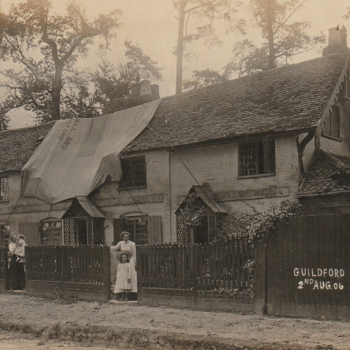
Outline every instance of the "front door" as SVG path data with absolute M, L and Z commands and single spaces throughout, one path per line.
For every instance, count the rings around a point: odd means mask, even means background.
M 85 219 L 76 219 L 77 237 L 77 244 L 80 245 L 86 245 L 88 244 L 87 235 L 87 220 Z
M 193 231 L 192 229 L 193 235 L 193 241 L 190 243 L 201 244 L 207 244 L 209 243 L 208 234 L 208 216 L 202 216 L 200 219 L 200 224 L 197 226 L 193 227 Z

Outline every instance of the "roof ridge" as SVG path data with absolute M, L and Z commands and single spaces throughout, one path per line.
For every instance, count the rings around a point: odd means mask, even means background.
M 51 121 L 49 122 L 37 125 L 28 126 L 19 128 L 3 130 L 0 131 L 0 134 L 5 133 L 11 132 L 15 132 L 25 130 L 37 128 L 44 126 L 45 126 L 56 123 L 56 121 Z
M 343 54 L 336 53 L 325 56 L 317 57 L 309 60 L 291 64 L 287 64 L 282 66 L 268 69 L 263 71 L 255 72 L 254 73 L 245 75 L 219 83 L 201 87 L 188 91 L 182 92 L 178 94 L 163 97 L 163 99 L 171 99 L 176 98 L 187 97 L 202 91 L 205 90 L 211 90 L 216 88 L 220 86 L 224 86 L 231 83 L 240 81 L 250 79 L 259 75 L 263 76 L 272 72 L 273 71 L 278 71 L 289 69 L 296 67 L 303 64 L 309 63 L 320 60 L 325 60 L 335 56 L 340 56 L 344 57 L 346 56 L 350 57 L 350 54 Z
M 349 166 L 340 160 L 335 157 L 335 155 L 326 152 L 320 149 L 317 150 L 322 157 L 332 165 L 334 166 L 341 171 L 345 171 L 350 169 L 350 166 Z

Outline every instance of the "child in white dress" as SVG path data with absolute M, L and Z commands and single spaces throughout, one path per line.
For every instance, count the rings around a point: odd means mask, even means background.
M 131 279 L 131 267 L 129 261 L 129 256 L 128 252 L 122 252 L 120 255 L 120 262 L 118 266 L 116 278 L 116 283 L 114 289 L 114 293 L 123 293 L 122 298 L 117 301 L 128 301 L 128 295 L 132 288 Z

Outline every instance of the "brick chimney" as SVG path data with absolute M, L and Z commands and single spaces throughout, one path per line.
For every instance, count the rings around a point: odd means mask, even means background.
M 341 28 L 337 27 L 331 28 L 329 29 L 329 33 L 328 46 L 326 46 L 323 50 L 323 56 L 327 56 L 328 55 L 337 53 L 340 54 L 349 54 L 350 50 L 347 45 L 347 30 L 344 24 Z
M 142 96 L 147 96 L 154 99 L 158 99 L 160 97 L 159 92 L 159 86 L 156 84 L 150 84 L 150 80 L 143 80 L 139 83 L 135 83 L 132 88 L 132 98 L 138 98 Z

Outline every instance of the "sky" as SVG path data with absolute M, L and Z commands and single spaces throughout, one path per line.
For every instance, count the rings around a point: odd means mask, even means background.
M 120 9 L 123 13 L 120 19 L 122 25 L 117 30 L 117 37 L 111 43 L 110 50 L 103 59 L 113 62 L 117 63 L 123 60 L 124 50 L 123 43 L 127 40 L 139 45 L 148 56 L 157 61 L 162 70 L 163 80 L 159 82 L 161 98 L 175 93 L 175 57 L 173 53 L 177 37 L 177 22 L 174 9 L 171 0 L 85 0 L 80 2 L 86 10 L 88 17 L 92 19 L 100 13 L 106 13 L 115 9 Z M 201 42 L 196 42 L 192 48 L 197 56 L 184 64 L 184 77 L 189 78 L 194 69 L 204 69 L 208 68 L 216 70 L 220 69 L 231 60 L 234 43 L 243 38 L 232 32 L 227 33 L 227 26 L 225 22 L 218 22 L 214 25 L 224 45 L 208 47 Z M 350 29 L 350 21 L 342 18 L 350 4 L 349 0 L 310 0 L 293 19 L 298 20 L 304 19 L 312 23 L 311 33 L 316 35 L 322 32 L 328 37 L 328 28 L 344 25 Z M 34 120 L 29 112 L 21 111 L 14 111 L 11 116 L 10 128 L 23 127 L 34 124 Z M 96 49 L 92 48 L 87 58 L 80 63 L 80 68 L 94 70 L 102 60 L 96 53 Z M 249 12 L 250 0 L 243 0 L 243 4 L 237 11 L 235 18 L 247 17 Z M 295 62 L 307 60 L 322 55 L 317 49 L 296 57 Z M 61 14 L 69 0 L 52 0 L 53 10 Z M 11 4 L 22 2 L 21 0 L 1 0 L 1 10 L 6 13 L 9 9 Z M 256 29 L 252 27 L 249 31 L 249 39 L 258 42 L 260 37 Z M 193 27 L 198 23 L 192 22 Z

